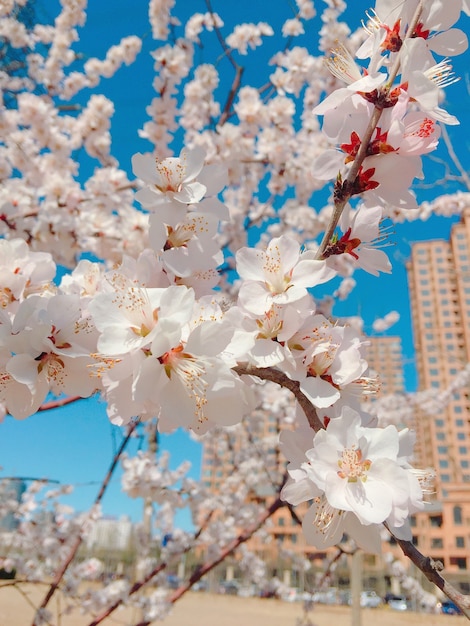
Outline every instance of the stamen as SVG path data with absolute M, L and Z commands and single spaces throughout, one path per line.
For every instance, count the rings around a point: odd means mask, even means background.
M 354 60 L 351 54 L 343 44 L 339 43 L 337 47 L 330 51 L 330 56 L 325 58 L 325 63 L 332 74 L 337 78 L 349 84 L 361 79 L 362 75 L 361 69 Z
M 442 89 L 459 81 L 460 77 L 455 76 L 448 58 L 446 58 L 439 63 L 424 71 L 424 75 L 438 87 Z

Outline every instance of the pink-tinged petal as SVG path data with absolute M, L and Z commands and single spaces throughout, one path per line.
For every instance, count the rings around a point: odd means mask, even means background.
M 439 89 L 434 82 L 429 79 L 420 71 L 414 71 L 410 73 L 409 82 L 408 93 L 419 102 L 420 107 L 426 111 L 431 111 L 437 107 L 439 103 Z
M 424 3 L 422 14 L 420 17 L 426 28 L 436 31 L 443 31 L 447 30 L 459 19 L 462 5 L 462 0 L 442 0 L 437 2 Z
M 29 388 L 25 385 L 14 383 L 14 392 L 8 394 L 7 401 L 7 410 L 15 419 L 22 420 L 36 413 L 41 405 L 49 390 L 46 388 L 43 393 L 36 393 L 32 394 Z
M 284 353 L 282 347 L 279 343 L 270 339 L 257 339 L 254 346 L 250 349 L 250 361 L 258 367 L 270 367 L 280 364 L 284 359 Z
M 263 285 L 258 282 L 250 281 L 242 284 L 238 296 L 240 305 L 248 311 L 257 315 L 262 315 L 271 309 L 271 303 L 269 298 L 269 294 Z
M 377 72 L 375 73 L 366 75 L 359 80 L 352 84 L 348 86 L 348 90 L 353 90 L 356 92 L 364 92 L 368 93 L 376 89 L 385 83 L 388 78 L 387 73 L 383 72 Z
M 198 212 L 211 215 L 221 221 L 230 221 L 230 215 L 228 207 L 224 204 L 216 197 L 209 197 L 205 198 L 199 202 L 197 209 Z M 210 193 L 208 189 L 207 193 Z
M 7 372 L 18 382 L 27 385 L 33 390 L 38 380 L 38 366 L 41 364 L 28 354 L 17 354 L 8 361 L 6 367 Z
M 355 513 L 361 522 L 366 524 L 377 523 L 381 523 L 386 520 L 392 510 L 392 499 L 391 490 L 388 484 L 381 481 L 367 480 L 365 484 L 359 480 L 357 482 L 348 484 L 344 494 L 348 505 L 347 508 Z
M 271 239 L 265 254 L 269 258 L 265 268 L 266 274 L 288 274 L 295 266 L 299 260 L 300 254 L 300 247 L 298 242 L 292 238 L 285 236 Z
M 227 168 L 221 164 L 209 164 L 211 165 L 206 165 L 198 176 L 198 181 L 207 187 L 207 195 L 217 195 L 228 183 L 228 175 Z
M 245 280 L 260 281 L 264 280 L 263 266 L 264 262 L 264 253 L 258 249 L 244 247 L 237 250 L 236 255 L 236 268 L 239 275 Z
M 384 428 L 367 429 L 367 447 L 365 453 L 368 458 L 384 458 L 396 460 L 399 449 L 399 442 L 398 431 L 394 425 L 390 425 Z
M 379 277 L 379 272 L 386 273 L 392 273 L 392 266 L 388 257 L 384 251 L 372 248 L 362 247 L 359 251 L 359 260 L 358 265 L 365 271 Z
M 152 207 L 167 201 L 165 195 L 157 189 L 153 189 L 149 187 L 145 187 L 135 192 L 135 199 L 144 207 Z
M 315 178 L 321 180 L 328 180 L 336 178 L 340 169 L 344 166 L 344 154 L 336 150 L 325 150 L 320 156 L 315 159 L 312 165 L 312 173 Z
M 289 462 L 289 470 L 291 467 L 299 466 L 305 462 L 305 449 L 313 446 L 313 442 L 314 432 L 309 428 L 302 426 L 293 431 L 289 430 L 282 430 L 279 435 L 280 445 L 283 454 Z
M 320 103 L 311 111 L 316 115 L 324 115 L 328 111 L 337 107 L 345 101 L 345 98 L 349 98 L 353 95 L 350 90 L 346 88 L 341 88 L 334 91 L 330 94 Z
M 437 34 L 427 40 L 428 44 L 433 51 L 438 54 L 444 56 L 452 56 L 461 54 L 467 50 L 468 46 L 468 39 L 465 33 L 459 29 L 453 28 Z
M 340 399 L 340 392 L 332 385 L 328 382 L 318 377 L 309 377 L 301 381 L 300 386 L 301 391 L 305 394 L 316 407 L 321 408 L 325 408 L 330 406 Z
M 313 287 L 317 285 L 322 284 L 332 279 L 337 275 L 336 271 L 328 266 L 325 261 L 304 259 L 301 257 L 300 261 L 294 268 L 292 275 L 292 281 L 299 287 Z
M 196 181 L 189 183 L 183 185 L 180 191 L 176 192 L 173 196 L 176 201 L 186 204 L 190 204 L 197 203 L 203 198 L 206 192 L 206 186 Z
M 159 395 L 162 385 L 165 383 L 167 376 L 164 368 L 155 357 L 148 357 L 143 360 L 134 377 L 132 388 L 132 397 L 138 402 L 146 403 L 149 399 L 158 402 Z
M 345 513 L 344 520 L 344 531 L 365 551 L 369 554 L 380 554 L 382 550 L 382 545 L 381 532 L 382 526 L 373 524 L 363 525 L 353 513 Z
M 149 240 L 150 244 L 155 251 L 159 251 L 163 250 L 168 238 L 168 230 L 166 224 L 162 222 L 161 217 L 156 213 L 151 213 L 149 217 Z
M 322 495 L 320 491 L 307 477 L 303 479 L 294 481 L 289 480 L 282 489 L 280 495 L 281 500 L 286 501 L 295 506 L 312 499 L 314 497 Z
M 204 165 L 204 161 L 206 153 L 204 149 L 200 147 L 196 147 L 191 149 L 183 149 L 180 154 L 180 158 L 184 166 L 184 182 L 194 180 L 200 173 Z
M 219 355 L 228 345 L 234 332 L 228 324 L 221 322 L 206 321 L 195 328 L 191 333 L 184 349 L 191 354 L 203 354 L 210 357 Z
M 157 174 L 155 158 L 150 154 L 144 154 L 138 153 L 133 155 L 131 160 L 133 173 L 142 180 L 149 183 L 157 184 L 160 180 L 160 178 Z

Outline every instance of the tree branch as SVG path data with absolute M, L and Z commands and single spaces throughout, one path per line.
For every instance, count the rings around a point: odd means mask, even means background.
M 311 428 L 317 432 L 325 427 L 320 420 L 313 405 L 300 389 L 300 382 L 291 379 L 281 371 L 271 367 L 263 368 L 254 367 L 250 365 L 241 365 L 233 368 L 236 373 L 240 375 L 250 375 L 264 380 L 268 380 L 288 389 L 292 392 L 303 411 Z
M 254 533 L 261 528 L 270 517 L 278 510 L 286 505 L 278 496 L 271 506 L 264 511 L 255 524 L 250 527 L 239 535 L 227 545 L 217 558 L 203 565 L 195 571 L 185 584 L 180 587 L 171 594 L 168 601 L 173 605 L 178 600 L 198 581 L 206 574 L 223 561 L 237 548 L 251 538 Z M 143 620 L 134 626 L 149 626 L 151 621 Z M 88 626 L 95 626 L 94 622 Z
M 437 587 L 451 600 L 459 607 L 467 618 L 470 619 L 470 596 L 462 594 L 445 579 L 440 573 L 443 569 L 442 563 L 424 555 L 416 548 L 412 542 L 400 539 L 395 536 L 386 523 L 383 523 L 400 547 L 404 555 L 425 575 L 427 579 Z
M 83 534 L 80 532 L 73 543 L 70 551 L 66 559 L 56 574 L 49 588 L 38 609 L 42 609 L 46 607 L 59 586 L 60 582 L 75 556 L 83 540 Z M 109 469 L 103 481 L 92 507 L 95 508 L 101 501 L 105 493 L 119 460 L 140 420 L 136 420 L 130 424 L 127 435 L 123 440 L 118 450 L 114 456 Z M 35 615 L 33 619 L 32 626 L 39 626 Z

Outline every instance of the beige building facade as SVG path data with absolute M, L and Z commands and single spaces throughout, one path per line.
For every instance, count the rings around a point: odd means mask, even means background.
M 417 431 L 416 466 L 434 468 L 436 472 L 436 489 L 430 513 L 416 516 L 414 532 L 416 545 L 423 553 L 443 563 L 447 576 L 468 594 L 470 587 L 467 570 L 470 565 L 470 414 L 469 385 L 457 386 L 456 382 L 470 359 L 470 210 L 452 227 L 450 241 L 440 240 L 414 243 L 408 267 L 408 275 L 419 390 L 430 390 L 430 399 L 425 410 L 417 406 L 414 427 Z

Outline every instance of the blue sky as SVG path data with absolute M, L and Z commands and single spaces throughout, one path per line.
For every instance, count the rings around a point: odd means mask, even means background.
M 0 425 L 0 476 L 44 477 L 75 485 L 74 494 L 63 500 L 78 510 L 86 510 L 92 502 L 121 438 L 120 430 L 109 424 L 103 404 L 94 400 L 85 400 L 59 410 L 40 413 L 20 423 L 9 416 Z M 129 171 L 131 156 L 136 152 L 149 150 L 149 144 L 138 137 L 137 132 L 147 119 L 145 108 L 152 99 L 153 60 L 148 53 L 157 47 L 151 39 L 144 0 L 89 0 L 87 27 L 79 30 L 81 39 L 78 48 L 88 56 L 103 58 L 108 47 L 126 35 L 136 34 L 144 38 L 144 47 L 136 64 L 121 69 L 114 79 L 102 83 L 98 89 L 116 102 L 116 112 L 112 121 L 113 153 L 119 160 L 121 167 Z M 355 274 L 358 286 L 346 303 L 336 307 L 334 313 L 338 315 L 363 315 L 365 322 L 365 332 L 370 331 L 373 321 L 394 309 L 400 313 L 400 322 L 389 331 L 402 336 L 407 387 L 411 392 L 416 386 L 413 362 L 413 348 L 405 266 L 413 241 L 448 237 L 452 220 L 432 217 L 429 221 L 395 225 L 392 237 L 393 248 L 387 248 L 393 265 L 393 274 L 378 279 L 363 272 Z M 290 17 L 288 0 L 272 0 L 269 4 L 254 0 L 237 0 L 236 4 L 224 0 L 213 0 L 213 8 L 223 16 L 227 25 L 225 32 L 231 30 L 229 24 L 247 21 L 269 21 L 277 32 L 284 18 Z M 460 84 L 449 87 L 447 109 L 461 120 L 461 126 L 449 129 L 461 160 L 468 165 L 467 148 L 461 138 L 469 135 L 470 121 L 466 80 L 461 80 Z M 175 467 L 186 457 L 193 462 L 193 476 L 198 477 L 201 449 L 186 433 L 179 431 L 173 435 L 161 437 L 161 447 L 169 449 Z M 129 514 L 136 521 L 142 516 L 142 502 L 130 500 L 121 494 L 118 471 L 103 502 L 104 513 L 111 515 Z M 257 63 L 248 65 L 245 77 L 247 83 L 264 84 L 265 78 L 258 80 L 259 68 L 264 68 L 280 39 L 273 37 L 256 55 Z M 350 24 L 356 28 L 372 3 L 361 0 L 352 0 L 346 15 Z M 177 0 L 181 22 L 195 11 L 206 12 L 204 0 Z M 315 19 L 306 35 L 296 43 L 314 49 L 319 22 Z M 455 189 L 452 185 L 431 190 L 418 190 L 418 197 L 423 200 Z M 464 79 L 469 52 L 454 60 L 454 68 Z M 56 0 L 45 0 L 45 14 L 55 15 Z M 435 180 L 440 178 L 443 171 L 429 161 L 428 168 Z M 210 51 L 197 53 L 204 62 L 214 58 Z M 134 453 L 143 443 L 137 438 L 128 449 Z M 462 19 L 462 28 L 468 28 L 468 20 Z M 323 3 L 318 0 L 317 9 L 323 8 Z M 247 57 L 241 57 L 240 62 L 246 61 Z

